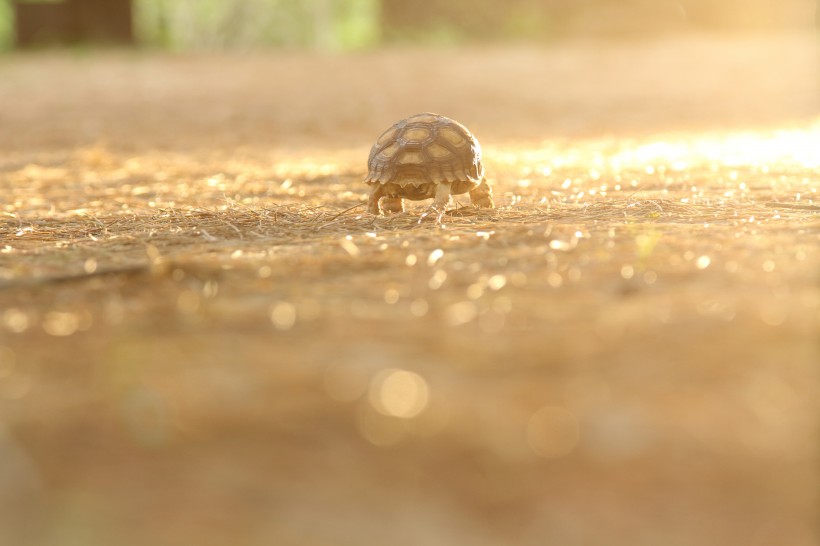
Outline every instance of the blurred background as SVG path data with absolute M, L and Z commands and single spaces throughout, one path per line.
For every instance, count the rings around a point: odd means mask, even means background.
M 727 0 L 719 2 L 708 0 L 508 0 L 501 6 L 494 0 L 0 0 L 0 51 L 20 47 L 115 43 L 174 49 L 208 49 L 278 47 L 347 51 L 383 45 L 417 42 L 439 45 L 483 42 L 516 41 L 546 42 L 573 36 L 629 37 L 686 31 L 766 31 L 815 27 L 818 12 L 816 0 Z

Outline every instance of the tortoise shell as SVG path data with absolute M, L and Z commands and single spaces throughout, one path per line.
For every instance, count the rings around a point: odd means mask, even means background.
M 371 149 L 368 160 L 369 172 L 364 182 L 372 185 L 381 184 L 385 186 L 385 194 L 399 196 L 413 200 L 419 200 L 433 197 L 437 185 L 443 182 L 451 182 L 451 194 L 466 193 L 481 184 L 484 174 L 480 144 L 467 128 L 452 119 L 433 113 L 421 113 L 400 121 L 382 133 Z

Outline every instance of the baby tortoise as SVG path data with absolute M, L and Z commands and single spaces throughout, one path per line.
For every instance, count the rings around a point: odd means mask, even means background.
M 467 128 L 452 119 L 433 113 L 421 113 L 400 121 L 385 131 L 372 147 L 368 160 L 369 172 L 364 182 L 372 186 L 368 202 L 368 211 L 377 215 L 382 210 L 389 212 L 402 212 L 404 208 L 404 199 L 419 200 L 434 198 L 433 208 L 442 211 L 449 201 L 451 194 L 461 194 L 469 192 L 471 201 L 474 205 L 484 208 L 494 208 L 492 190 L 484 179 L 484 171 L 480 144 Z

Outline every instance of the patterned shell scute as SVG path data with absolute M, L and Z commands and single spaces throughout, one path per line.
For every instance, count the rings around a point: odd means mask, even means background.
M 473 135 L 463 125 L 449 118 L 434 113 L 424 113 L 412 116 L 397 123 L 385 131 L 377 140 L 371 150 L 368 160 L 369 173 L 364 181 L 370 184 L 389 184 L 403 187 L 454 182 L 462 192 L 481 183 L 484 174 L 480 145 Z

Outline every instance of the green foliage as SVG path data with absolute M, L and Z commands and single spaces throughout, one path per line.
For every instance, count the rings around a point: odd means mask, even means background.
M 545 14 L 543 10 L 536 9 L 533 5 L 524 4 L 522 5 L 514 5 L 509 9 L 501 27 L 501 38 L 508 40 L 541 40 L 552 35 L 552 26 L 550 18 Z
M 339 12 L 336 18 L 336 34 L 342 49 L 357 49 L 369 47 L 378 43 L 380 39 L 379 22 L 379 0 L 349 0 L 339 4 Z
M 380 40 L 379 22 L 380 0 L 133 0 L 135 32 L 139 42 L 153 47 L 175 49 L 211 49 L 269 47 L 285 47 L 336 50 L 351 50 L 375 46 Z M 0 0 L 0 51 L 10 49 L 13 44 L 14 30 L 14 16 L 11 0 Z
M 11 47 L 13 40 L 13 19 L 12 8 L 8 0 L 0 0 L 0 51 L 6 50 Z
M 135 17 L 137 34 L 142 42 L 151 45 L 176 49 L 203 48 L 207 49 L 270 46 L 349 50 L 374 45 L 378 40 L 379 0 L 135 0 Z

